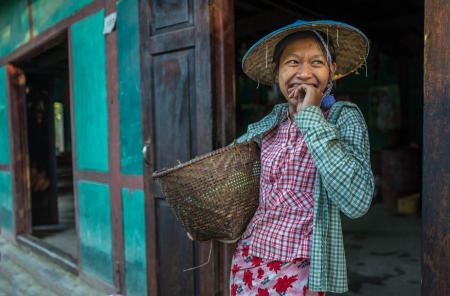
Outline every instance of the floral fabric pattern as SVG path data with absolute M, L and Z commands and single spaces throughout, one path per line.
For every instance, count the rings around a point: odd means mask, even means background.
M 230 278 L 230 290 L 231 296 L 314 296 L 325 296 L 325 292 L 313 292 L 308 290 L 309 262 L 309 258 L 297 258 L 290 262 L 285 262 L 268 260 L 247 254 L 251 237 L 240 241 L 237 246 L 233 256 Z

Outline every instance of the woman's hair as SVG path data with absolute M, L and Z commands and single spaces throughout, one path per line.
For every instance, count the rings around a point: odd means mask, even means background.
M 273 84 L 276 85 L 276 77 L 279 69 L 280 59 L 283 52 L 288 45 L 292 42 L 296 40 L 311 38 L 315 39 L 318 43 L 324 55 L 325 59 L 327 59 L 327 53 L 325 48 L 323 44 L 318 37 L 315 32 L 311 31 L 300 31 L 291 34 L 287 36 L 280 41 L 279 41 L 274 50 L 272 61 L 275 65 L 273 73 Z M 334 45 L 332 39 L 330 38 L 324 33 L 320 31 L 317 31 L 323 39 L 327 44 L 331 59 L 332 63 L 336 63 L 336 55 Z

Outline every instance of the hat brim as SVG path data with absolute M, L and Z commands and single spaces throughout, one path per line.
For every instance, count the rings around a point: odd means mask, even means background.
M 333 79 L 339 79 L 355 71 L 365 63 L 369 52 L 369 41 L 365 34 L 358 29 L 350 25 L 339 22 L 326 20 L 306 22 L 300 21 L 277 30 L 267 35 L 254 44 L 246 53 L 242 61 L 242 69 L 250 78 L 263 84 L 272 85 L 273 76 L 271 64 L 272 64 L 272 58 L 275 47 L 283 38 L 293 33 L 301 31 L 315 30 L 324 32 L 333 42 L 336 54 L 336 61 L 337 67 Z

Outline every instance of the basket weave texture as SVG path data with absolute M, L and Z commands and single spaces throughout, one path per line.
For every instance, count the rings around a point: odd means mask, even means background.
M 230 241 L 238 239 L 253 216 L 258 206 L 259 198 L 260 150 L 255 142 L 247 142 L 226 147 L 212 152 L 171 168 L 156 171 L 152 176 L 157 180 L 168 203 L 174 212 L 177 219 L 187 232 L 191 234 L 195 240 L 204 241 L 212 239 Z

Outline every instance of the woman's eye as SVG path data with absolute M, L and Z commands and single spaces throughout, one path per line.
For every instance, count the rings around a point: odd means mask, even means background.
M 313 64 L 324 64 L 324 62 L 320 60 L 315 60 L 314 59 Z
M 297 64 L 297 61 L 295 60 L 289 60 L 288 59 L 287 64 Z

